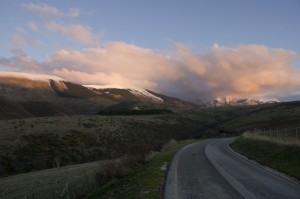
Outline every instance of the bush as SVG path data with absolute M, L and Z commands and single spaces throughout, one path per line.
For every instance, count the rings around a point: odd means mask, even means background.
M 121 158 L 123 159 L 119 159 L 109 160 L 103 164 L 102 168 L 97 172 L 96 176 L 96 180 L 97 182 L 100 186 L 116 178 L 120 178 L 126 175 L 130 172 L 131 168 L 128 164 L 128 159 L 126 158 Z
M 137 163 L 140 164 L 144 164 L 146 161 L 147 155 L 150 153 L 151 149 L 150 145 L 149 144 L 141 143 L 137 143 L 133 144 L 130 148 L 129 152 L 129 156 L 131 156 L 135 158 Z

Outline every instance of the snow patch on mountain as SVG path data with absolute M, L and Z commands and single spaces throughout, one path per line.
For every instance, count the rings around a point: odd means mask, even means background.
M 217 98 L 212 101 L 210 101 L 203 104 L 206 106 L 211 107 L 215 107 L 234 106 L 241 106 L 256 105 L 268 103 L 276 103 L 280 102 L 279 100 L 275 99 L 263 99 L 265 98 L 259 99 L 240 98 L 224 97 L 217 97 Z
M 161 103 L 165 101 L 163 99 L 152 94 L 146 90 L 142 89 L 138 90 L 134 89 L 129 89 L 130 92 L 136 96 L 140 96 L 153 99 L 155 101 L 161 102 Z
M 123 89 L 127 90 L 134 95 L 138 97 L 142 97 L 153 100 L 153 101 L 163 103 L 164 101 L 163 99 L 159 97 L 152 94 L 146 90 L 145 89 L 135 88 L 127 88 L 123 86 L 117 85 L 83 85 L 86 87 L 96 89 L 100 89 L 98 90 L 105 89 Z
M 117 85 L 82 85 L 88 88 L 101 89 L 113 89 L 111 88 L 120 89 L 130 89 L 123 86 Z

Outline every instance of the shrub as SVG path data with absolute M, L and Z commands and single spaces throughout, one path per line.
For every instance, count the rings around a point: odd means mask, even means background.
M 133 144 L 130 148 L 129 152 L 129 156 L 132 156 L 137 160 L 135 161 L 139 164 L 144 164 L 146 161 L 147 156 L 150 152 L 151 150 L 150 145 L 143 143 L 137 143 Z
M 116 178 L 120 178 L 126 175 L 130 172 L 131 168 L 129 167 L 127 163 L 128 159 L 126 158 L 122 158 L 124 159 L 119 159 L 109 160 L 107 161 L 103 164 L 101 169 L 97 172 L 96 177 L 96 181 L 100 186 Z

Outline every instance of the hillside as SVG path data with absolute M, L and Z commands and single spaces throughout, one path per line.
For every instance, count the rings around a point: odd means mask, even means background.
M 22 107 L 32 114 L 37 117 L 58 116 L 71 115 L 75 115 L 75 112 L 63 106 L 54 104 L 54 103 L 49 102 L 33 101 L 22 102 L 21 105 Z
M 33 117 L 33 115 L 29 112 L 25 110 L 25 109 L 18 105 L 10 102 L 4 98 L 0 96 L 0 120 L 12 119 L 17 118 L 22 118 Z
M 294 102 L 289 102 L 271 103 L 263 104 L 252 106 L 230 106 L 214 108 L 209 110 L 216 115 L 215 122 L 209 127 L 210 131 L 207 132 L 207 135 L 214 136 L 212 135 L 222 134 L 226 133 L 227 134 L 239 135 L 248 130 L 255 128 L 290 128 L 299 127 L 300 119 L 300 104 L 299 100 Z
M 141 106 L 140 108 L 150 107 L 171 108 L 179 108 L 188 109 L 198 107 L 198 106 L 192 104 L 176 98 L 173 98 L 162 95 L 143 89 L 117 88 L 112 88 L 97 86 L 85 86 L 68 81 L 59 77 L 46 75 L 11 72 L 0 72 L 0 85 L 1 95 L 7 99 L 11 103 L 24 109 L 32 116 L 54 116 L 80 114 L 90 115 L 91 114 L 96 114 L 100 111 L 108 108 L 112 106 L 116 107 L 120 104 L 132 103 L 143 104 L 148 104 L 145 106 Z M 8 118 L 19 118 L 12 115 Z M 0 118 L 7 118 L 4 115 Z

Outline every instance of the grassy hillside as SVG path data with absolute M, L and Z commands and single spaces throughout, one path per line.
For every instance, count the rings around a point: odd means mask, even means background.
M 210 122 L 207 117 L 203 121 L 201 116 L 190 113 L 182 114 L 174 114 L 134 116 L 71 116 L 36 118 L 4 121 L 0 121 L 0 177 L 4 176 L 56 167 L 93 161 L 120 157 L 133 151 L 138 144 L 161 145 L 173 137 L 178 140 L 198 136 L 202 131 Z
M 58 104 L 53 103 L 49 102 L 33 101 L 29 101 L 21 103 L 21 106 L 26 110 L 32 114 L 36 117 L 44 117 L 56 115 L 57 116 L 71 115 L 75 115 L 75 112 L 65 107 Z
M 233 107 L 228 107 L 214 108 L 209 110 L 216 115 L 216 121 L 211 127 L 215 132 L 220 133 L 225 133 L 239 135 L 248 130 L 255 128 L 282 128 L 287 127 L 289 128 L 298 127 L 300 122 L 300 102 L 287 102 L 283 103 L 265 104 L 253 106 Z
M 0 178 L 0 198 L 5 199 L 36 198 L 46 198 L 44 199 L 53 198 L 60 198 L 63 191 L 67 184 L 71 191 L 70 195 L 77 197 L 75 198 L 80 198 L 96 188 L 95 176 L 99 169 L 106 161 L 97 161 L 83 164 L 79 164 L 75 165 L 58 168 L 48 169 L 40 171 L 27 173 L 8 177 L 4 178 Z
M 10 119 L 21 118 L 32 117 L 35 115 L 33 115 L 17 104 L 15 103 L 13 103 L 0 96 L 0 120 L 5 120 Z
M 288 175 L 296 178 L 300 181 L 300 166 L 299 168 L 300 162 L 300 146 L 298 145 L 281 144 L 274 142 L 258 139 L 251 137 L 245 137 L 243 136 L 230 145 L 234 150 L 241 154 L 262 164 L 287 174 Z

